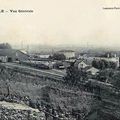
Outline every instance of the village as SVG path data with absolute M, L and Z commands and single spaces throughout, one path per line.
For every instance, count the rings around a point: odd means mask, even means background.
M 53 53 L 53 52 L 46 53 L 42 52 L 38 53 L 28 53 L 28 52 L 24 50 L 20 50 L 9 48 L 6 49 L 7 44 L 4 43 L 0 45 L 0 46 L 4 46 L 3 48 L 1 47 L 0 50 L 0 62 L 2 63 L 14 65 L 20 65 L 32 67 L 38 69 L 49 71 L 53 73 L 57 73 L 60 74 L 65 75 L 66 71 L 66 69 L 72 64 L 70 63 L 74 63 L 74 67 L 78 69 L 78 70 L 82 70 L 81 69 L 90 74 L 94 76 L 94 75 L 98 74 L 101 69 L 110 68 L 116 69 L 119 68 L 119 58 L 115 52 L 114 53 L 110 52 L 107 52 L 101 55 L 95 56 L 91 55 L 90 57 L 89 53 L 76 53 L 75 51 L 71 50 L 63 50 L 57 51 Z M 98 63 L 98 67 L 97 65 Z

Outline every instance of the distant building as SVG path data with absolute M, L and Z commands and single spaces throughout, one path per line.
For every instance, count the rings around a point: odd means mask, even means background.
M 63 50 L 59 51 L 60 54 L 64 54 L 66 58 L 66 59 L 75 58 L 75 51 L 69 50 Z
M 96 57 L 92 59 L 97 60 L 105 60 L 109 62 L 113 62 L 117 64 L 116 65 L 118 68 L 120 66 L 119 63 L 119 57 L 106 58 L 104 57 Z
M 22 61 L 30 59 L 28 58 L 30 57 L 26 54 L 18 50 L 12 49 L 0 49 L 0 61 L 1 59 L 3 63 L 3 61 L 5 62 L 9 62 L 18 61 Z M 5 59 L 6 59 L 6 60 L 5 61 Z
M 78 60 L 79 58 L 80 60 L 83 59 L 81 60 L 85 59 L 83 60 L 89 61 L 89 64 L 90 62 L 92 66 L 92 61 L 95 60 L 105 60 L 109 62 L 113 62 L 117 64 L 116 65 L 118 68 L 120 66 L 119 63 L 119 56 L 118 58 L 116 54 L 107 53 L 106 55 L 105 53 L 105 56 L 91 57 L 85 56 L 87 55 L 83 56 L 79 56 Z
M 86 68 L 88 65 L 83 61 L 78 64 L 78 69 L 82 68 Z
M 89 66 L 91 66 L 91 64 L 86 60 L 80 59 L 82 60 L 76 60 L 76 62 L 74 64 L 75 67 L 79 69 L 84 69 Z
M 41 60 L 45 61 L 49 61 L 50 59 L 51 54 L 47 53 L 49 54 L 43 53 L 33 53 L 35 54 L 30 54 L 30 58 L 31 60 L 35 60 L 38 61 L 36 60 L 43 61 Z
M 92 75 L 96 75 L 99 71 L 99 70 L 91 66 L 93 65 L 89 64 L 91 63 L 86 60 L 76 60 L 76 62 L 74 64 L 75 67 L 79 69 L 77 70 L 84 70 L 86 72 L 91 74 Z
M 42 60 L 42 58 L 45 59 L 49 59 L 50 55 L 48 54 L 40 54 L 42 55 L 38 55 Z

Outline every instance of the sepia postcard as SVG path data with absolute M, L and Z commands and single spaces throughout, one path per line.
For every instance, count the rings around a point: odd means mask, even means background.
M 120 120 L 120 29 L 120 0 L 23 0 L 0 0 L 0 120 Z

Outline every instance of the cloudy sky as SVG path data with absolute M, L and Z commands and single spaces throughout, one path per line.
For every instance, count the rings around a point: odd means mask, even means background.
M 0 42 L 8 42 L 14 45 L 15 44 L 22 44 L 20 43 L 29 44 L 54 45 L 72 45 L 83 46 L 87 45 L 96 46 L 105 46 L 112 47 L 110 46 L 120 47 L 120 9 L 104 10 L 103 7 L 120 7 L 120 1 L 118 0 L 4 0 L 0 0 L 0 10 L 3 9 L 9 12 L 1 13 L 0 14 Z M 32 13 L 10 13 L 9 10 L 20 10 L 18 9 L 25 10 L 34 10 L 34 12 Z

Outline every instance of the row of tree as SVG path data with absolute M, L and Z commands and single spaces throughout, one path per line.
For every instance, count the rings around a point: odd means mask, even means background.
M 94 67 L 98 69 L 105 70 L 103 69 L 110 68 L 115 69 L 117 66 L 117 64 L 113 62 L 104 60 L 93 60 L 92 65 Z
M 67 57 L 63 54 L 58 53 L 54 53 L 53 55 L 49 57 L 50 59 L 57 60 L 65 60 L 66 58 Z

